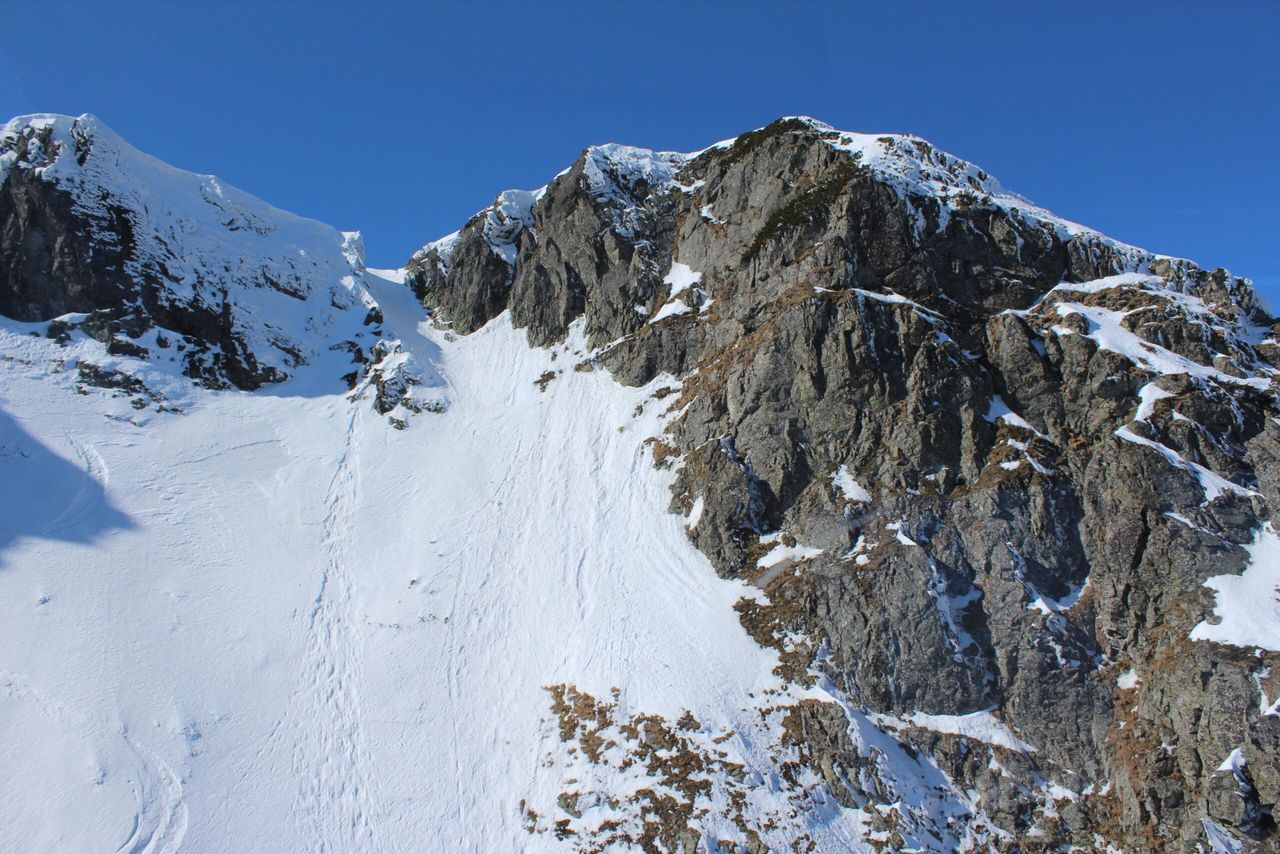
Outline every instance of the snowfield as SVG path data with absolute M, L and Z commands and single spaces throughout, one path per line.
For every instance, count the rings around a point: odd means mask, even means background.
M 747 767 L 767 770 L 768 744 L 748 740 L 762 725 L 743 699 L 780 686 L 776 654 L 752 642 L 732 606 L 758 590 L 719 579 L 684 535 L 682 517 L 666 512 L 671 474 L 655 468 L 644 440 L 660 432 L 664 408 L 649 389 L 625 389 L 604 373 L 573 370 L 586 355 L 580 334 L 551 351 L 531 349 L 504 315 L 474 335 L 459 339 L 428 327 L 410 292 L 386 272 L 367 275 L 370 290 L 421 372 L 443 387 L 447 412 L 420 414 L 402 432 L 367 404 L 299 380 L 258 393 L 204 392 L 141 361 L 130 367 L 171 392 L 185 387 L 181 415 L 136 409 L 105 390 L 75 393 L 66 350 L 31 332 L 43 325 L 5 321 L 0 329 L 0 495 L 8 511 L 0 524 L 0 753 L 11 772 L 0 785 L 0 814 L 12 850 L 142 851 L 313 850 L 514 850 L 557 846 L 554 836 L 522 829 L 521 800 L 549 815 L 569 773 L 550 713 L 549 685 L 566 684 L 604 699 L 616 688 L 619 711 L 677 717 L 690 708 L 708 731 L 743 733 L 720 745 Z M 814 831 L 833 844 L 854 845 L 852 820 L 832 813 Z M 72 345 L 71 359 L 101 357 L 101 345 L 86 339 Z

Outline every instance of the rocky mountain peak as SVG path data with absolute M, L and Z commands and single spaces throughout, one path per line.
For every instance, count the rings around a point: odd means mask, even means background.
M 300 713 L 350 735 L 360 722 L 354 639 L 376 631 L 375 651 L 444 652 L 450 688 L 421 709 L 447 708 L 450 740 L 430 742 L 442 757 L 470 738 L 490 751 L 484 786 L 530 788 L 481 821 L 483 839 L 583 849 L 772 851 L 793 843 L 817 850 L 1269 850 L 1280 786 L 1280 537 L 1280 351 L 1274 322 L 1246 279 L 1127 245 L 1035 206 L 977 167 L 912 136 L 844 133 L 808 117 L 789 117 L 689 154 L 593 145 L 539 190 L 509 190 L 395 271 L 366 271 L 356 237 L 278 211 L 209 177 L 177 171 L 137 153 L 91 118 L 26 117 L 0 135 L 0 311 L 19 324 L 0 335 L 23 355 L 31 333 L 73 348 L 98 378 L 116 367 L 171 360 L 207 389 L 289 387 L 309 372 L 368 396 L 393 428 L 426 422 L 409 444 L 359 410 L 298 406 L 337 439 L 316 563 L 325 567 L 306 631 L 315 680 L 293 696 L 323 698 Z M 696 709 L 626 679 L 678 622 L 677 663 L 713 650 L 736 681 Z M 361 572 L 385 581 L 385 563 L 426 569 L 367 592 L 386 619 L 343 617 L 363 576 L 346 570 L 357 520 L 371 529 Z M 476 728 L 474 703 L 504 704 L 509 694 L 482 680 L 497 671 L 525 691 L 498 735 Z M 600 662 L 619 663 L 616 688 L 570 684 Z M 511 755 L 531 745 L 536 781 L 510 781 Z M 523 648 L 560 649 L 562 628 L 590 655 L 523 657 Z M 508 657 L 471 673 L 468 657 L 497 649 Z M 359 516 L 365 472 L 381 505 Z M 409 667 L 394 684 L 437 683 Z M 343 754 L 343 773 L 364 775 L 363 759 Z M 452 410 L 450 371 L 464 385 Z M 436 376 L 428 406 L 420 377 Z
M 1153 829 L 1170 844 L 1191 844 L 1211 827 L 1255 840 L 1273 832 L 1220 807 L 1223 781 L 1209 772 L 1241 740 L 1255 758 L 1237 797 L 1265 805 L 1275 799 L 1273 720 L 1245 703 L 1246 726 L 1227 737 L 1186 725 L 1188 707 L 1223 710 L 1220 692 L 1269 674 L 1277 649 L 1246 665 L 1226 647 L 1194 639 L 1245 636 L 1217 630 L 1201 585 L 1236 575 L 1268 541 L 1275 503 L 1277 348 L 1272 320 L 1246 280 L 1127 245 L 1039 208 L 978 167 L 912 136 L 844 133 L 812 119 L 792 116 L 686 156 L 609 147 L 591 149 L 536 196 L 510 258 L 484 250 L 484 219 L 454 235 L 450 263 L 429 247 L 409 264 L 409 280 L 439 325 L 467 334 L 505 311 L 535 346 L 555 345 L 580 322 L 593 350 L 574 370 L 606 369 L 620 382 L 640 385 L 666 374 L 681 381 L 653 458 L 676 472 L 671 508 L 689 517 L 689 536 L 724 576 L 748 579 L 767 591 L 772 604 L 743 612 L 755 636 L 837 687 L 839 719 L 853 707 L 872 710 L 980 795 L 973 810 L 1013 833 L 1091 845 L 1094 832 L 1131 846 Z M 848 805 L 893 798 L 855 735 L 833 734 L 822 717 L 801 725 L 800 742 L 841 774 L 833 787 Z M 1022 738 L 1024 770 L 991 772 L 939 733 L 960 717 L 993 712 Z M 1171 771 L 1124 763 L 1157 732 L 1164 743 L 1187 745 Z M 1125 672 L 1143 673 L 1135 724 Z M 1048 822 L 1029 816 L 1067 809 L 1057 793 L 1068 790 L 1072 817 Z M 1004 801 L 1009 777 L 1024 793 Z

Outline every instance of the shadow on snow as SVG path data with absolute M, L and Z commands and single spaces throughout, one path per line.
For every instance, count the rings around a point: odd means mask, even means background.
M 0 408 L 0 568 L 6 567 L 5 552 L 22 538 L 39 538 L 91 545 L 109 532 L 136 528 L 134 522 L 109 502 L 104 489 L 106 470 L 92 448 L 79 449 L 80 465 L 72 463 L 42 444 L 22 428 L 12 416 Z

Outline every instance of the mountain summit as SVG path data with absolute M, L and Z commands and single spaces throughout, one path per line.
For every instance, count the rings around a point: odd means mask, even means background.
M 0 601 L 4 607 L 0 746 L 27 772 L 0 803 L 19 850 L 488 850 L 831 851 L 1270 850 L 1280 789 L 1280 477 L 1277 329 L 1246 280 L 1120 243 L 1037 207 L 977 167 L 912 136 L 854 134 L 794 116 L 688 155 L 612 144 L 591 147 L 541 189 L 511 190 L 395 270 L 366 270 L 357 237 L 277 210 L 210 177 L 177 171 L 138 152 L 92 117 L 24 116 L 0 137 L 0 363 Z

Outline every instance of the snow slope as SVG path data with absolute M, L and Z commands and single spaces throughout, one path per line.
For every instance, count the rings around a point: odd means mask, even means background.
M 777 787 L 772 746 L 781 733 L 755 706 L 790 696 L 774 672 L 778 654 L 753 642 L 733 606 L 759 589 L 719 579 L 685 536 L 683 518 L 665 511 L 672 473 L 656 469 L 647 444 L 667 418 L 651 387 L 628 390 L 604 374 L 571 370 L 586 354 L 581 328 L 554 350 L 532 350 L 504 315 L 465 340 L 431 328 L 399 271 L 365 271 L 357 237 L 287 214 L 207 177 L 182 172 L 139 153 L 91 117 L 37 116 L 10 122 L 5 138 L 34 133 L 0 167 L 38 170 L 92 211 L 96 197 L 122 203 L 137 216 L 136 278 L 153 262 L 174 273 L 160 282 L 170 303 L 225 301 L 250 352 L 288 378 L 251 392 L 201 388 L 165 350 L 117 355 L 72 324 L 63 346 L 48 337 L 48 322 L 0 321 L 0 754 L 13 773 L 0 784 L 0 822 L 10 830 L 4 848 L 18 851 L 509 850 L 565 847 L 527 816 L 556 814 L 558 795 L 588 772 L 609 793 L 656 783 L 611 768 L 583 769 L 553 722 L 553 687 L 610 697 L 619 715 L 698 716 L 718 752 L 755 773 L 744 808 L 764 816 L 795 817 L 797 796 Z M 665 180 L 675 163 L 605 146 L 593 160 L 593 176 L 608 184 Z M 847 848 L 857 823 L 819 792 L 811 821 L 814 838 Z M 503 255 L 537 194 L 500 196 L 490 244 Z M 150 400 L 81 382 L 82 365 L 117 372 L 146 386 Z M 338 378 L 352 366 L 346 342 L 366 346 L 379 362 L 350 392 Z M 369 399 L 407 381 L 415 405 L 378 415 Z M 715 838 L 737 838 L 738 828 L 722 820 Z
M 626 389 L 604 374 L 572 371 L 583 354 L 580 335 L 555 351 L 531 350 L 503 315 L 477 334 L 458 340 L 427 328 L 411 294 L 388 273 L 368 275 L 368 286 L 411 358 L 439 370 L 450 408 L 417 416 L 405 431 L 340 394 L 288 396 L 189 389 L 185 415 L 141 412 L 107 393 L 75 394 L 58 346 L 12 320 L 0 325 L 1 503 L 25 510 L 0 521 L 0 755 L 23 776 L 7 775 L 0 810 L 10 850 L 511 850 L 557 846 L 553 835 L 531 836 L 521 827 L 521 800 L 551 813 L 569 770 L 545 759 L 560 744 L 549 719 L 548 685 L 569 684 L 604 698 L 616 687 L 620 709 L 675 717 L 692 708 L 708 728 L 752 734 L 762 726 L 742 698 L 778 687 L 776 654 L 751 642 L 731 606 L 752 589 L 719 579 L 683 534 L 683 518 L 665 511 L 670 473 L 656 470 L 643 440 L 659 431 L 663 414 L 650 389 Z M 721 745 L 747 766 L 767 769 L 767 746 L 743 735 Z M 853 824 L 826 816 L 819 837 L 850 846 Z M 71 345 L 88 358 L 101 344 L 85 339 Z M 543 392 L 534 381 L 547 371 L 560 371 Z

